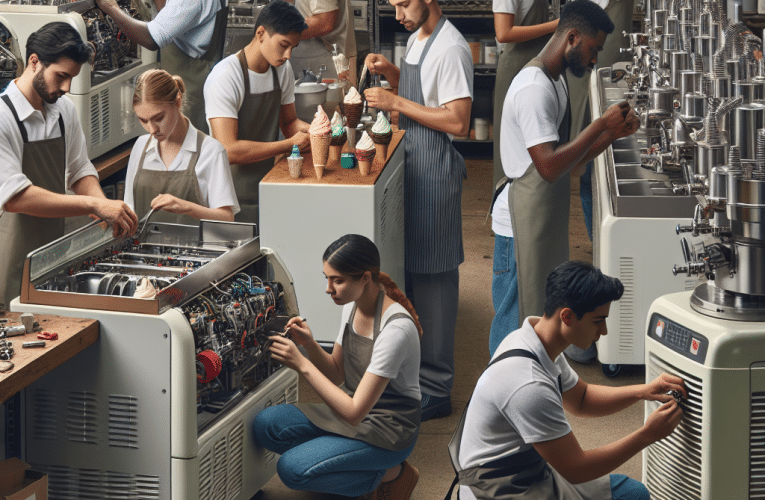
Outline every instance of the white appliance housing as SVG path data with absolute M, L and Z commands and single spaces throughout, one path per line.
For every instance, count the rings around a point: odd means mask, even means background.
M 294 285 L 301 313 L 308 320 L 315 338 L 322 343 L 332 345 L 337 337 L 342 308 L 335 305 L 325 292 L 326 282 L 321 270 L 323 252 L 334 241 L 345 234 L 354 233 L 368 237 L 377 245 L 381 259 L 381 270 L 390 275 L 400 288 L 404 290 L 404 212 L 403 199 L 404 148 L 402 142 L 389 159 L 374 185 L 281 183 L 262 181 L 259 188 L 260 204 L 260 235 L 262 244 L 277 252 L 294 278 Z M 314 175 L 309 164 L 303 169 Z
M 660 297 L 654 302 L 649 310 L 645 360 L 647 380 L 651 380 L 663 372 L 674 374 L 684 379 L 690 397 L 683 405 L 684 415 L 678 428 L 668 437 L 646 448 L 643 454 L 643 480 L 655 500 L 765 499 L 765 323 L 722 320 L 700 314 L 690 308 L 690 291 Z M 647 402 L 645 406 L 646 417 L 658 406 L 658 402 Z
M 87 149 L 89 158 L 93 159 L 145 132 L 139 122 L 135 119 L 132 107 L 132 97 L 135 78 L 144 71 L 158 67 L 156 51 L 142 50 L 139 46 L 140 60 L 116 71 L 108 78 L 92 79 L 91 64 L 83 64 L 80 74 L 72 79 L 71 88 L 67 96 L 76 106 L 79 120 L 86 138 Z M 50 22 L 66 22 L 77 30 L 84 40 L 88 40 L 86 27 L 81 14 L 86 9 L 97 8 L 94 0 L 77 0 L 68 6 L 10 4 L 8 0 L 1 0 L 0 5 L 0 23 L 13 28 L 17 37 L 23 64 L 26 64 L 26 45 L 29 35 Z M 72 9 L 68 11 L 59 10 Z

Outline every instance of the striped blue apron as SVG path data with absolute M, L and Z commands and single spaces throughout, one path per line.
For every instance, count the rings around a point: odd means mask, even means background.
M 405 270 L 412 273 L 434 274 L 455 270 L 464 260 L 461 223 L 461 199 L 463 178 L 467 177 L 464 159 L 454 148 L 447 134 L 427 127 L 402 114 L 399 120 L 399 127 L 407 132 L 403 138 L 406 156 L 404 193 L 405 213 Z M 406 57 L 402 58 L 399 85 L 399 96 L 425 106 L 420 73 L 420 68 L 431 46 L 447 19 L 442 16 L 424 48 L 417 65 L 406 63 Z

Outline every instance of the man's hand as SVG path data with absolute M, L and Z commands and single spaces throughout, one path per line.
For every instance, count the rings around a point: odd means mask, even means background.
M 666 392 L 672 391 L 676 391 L 681 393 L 686 399 L 688 396 L 684 381 L 679 377 L 667 373 L 663 373 L 651 382 L 647 384 L 643 398 L 646 400 L 667 402 L 675 399 Z
M 115 9 L 119 8 L 118 3 L 117 5 L 117 0 L 96 0 L 96 3 L 99 8 L 105 12 L 109 11 L 111 9 Z
M 154 210 L 161 210 L 172 213 L 179 214 L 188 214 L 191 210 L 191 203 L 185 200 L 183 200 L 172 195 L 164 193 L 157 196 L 151 201 L 151 208 Z
M 293 145 L 298 145 L 301 152 L 305 152 L 309 149 L 310 145 L 310 135 L 306 132 L 298 132 L 289 139 L 290 145 L 291 143 L 290 150 L 291 151 Z
M 386 57 L 380 54 L 373 54 L 371 53 L 366 56 L 364 63 L 367 68 L 372 75 L 385 75 L 385 70 L 390 67 L 391 63 Z
M 633 110 L 630 110 L 625 119 L 618 127 L 608 130 L 612 138 L 612 142 L 618 139 L 634 134 L 638 129 L 640 125 L 640 120 Z
M 670 435 L 680 422 L 683 413 L 678 403 L 673 399 L 663 404 L 652 412 L 648 417 L 642 428 L 647 439 L 652 443 L 662 439 Z
M 113 233 L 115 238 L 123 235 L 131 235 L 135 233 L 138 225 L 138 220 L 136 215 L 130 207 L 121 200 L 111 200 L 103 198 L 94 198 L 95 204 L 94 212 L 97 217 L 106 221 L 113 227 Z
M 369 106 L 379 110 L 388 111 L 393 111 L 397 96 L 391 92 L 380 87 L 373 87 L 365 90 L 364 94 Z
M 613 105 L 608 108 L 602 117 L 605 123 L 607 130 L 611 130 L 621 126 L 628 116 L 630 114 L 631 108 L 627 100 Z

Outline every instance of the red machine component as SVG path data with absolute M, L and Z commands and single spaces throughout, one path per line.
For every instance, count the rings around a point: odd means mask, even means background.
M 197 354 L 196 359 L 204 366 L 204 374 L 197 374 L 198 381 L 202 383 L 208 383 L 217 377 L 221 373 L 222 367 L 222 362 L 219 356 L 214 351 L 206 350 Z

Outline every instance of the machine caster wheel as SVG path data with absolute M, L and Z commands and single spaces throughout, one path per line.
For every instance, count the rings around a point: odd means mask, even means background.
M 602 364 L 602 370 L 605 376 L 612 378 L 616 376 L 620 373 L 622 365 L 620 364 Z

